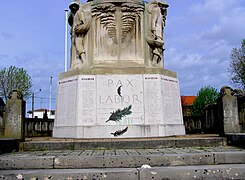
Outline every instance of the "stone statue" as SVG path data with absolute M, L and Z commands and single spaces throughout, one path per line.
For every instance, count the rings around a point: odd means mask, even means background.
M 74 49 L 72 52 L 72 60 L 76 62 L 72 62 L 71 65 L 73 68 L 77 68 L 81 63 L 83 64 L 86 60 L 85 40 L 87 34 L 90 28 L 90 25 L 91 19 L 85 12 L 82 5 L 80 5 L 80 7 L 78 11 L 76 12 L 73 20 L 72 33 L 72 44 Z
M 78 1 L 75 1 L 71 3 L 70 4 L 69 6 L 70 12 L 68 16 L 68 22 L 71 27 L 73 26 L 73 20 L 76 13 L 79 9 L 79 5 L 80 7 L 79 2 L 80 1 L 76 2 Z M 72 28 L 71 29 L 72 31 Z
M 167 13 L 167 8 L 170 6 L 166 3 L 161 1 L 156 0 L 152 0 L 148 5 L 147 10 L 149 14 L 149 20 L 150 32 L 150 36 L 147 36 L 146 39 L 147 42 L 150 47 L 151 51 L 150 52 L 150 60 L 151 60 L 153 64 L 158 64 L 161 60 L 162 62 L 164 47 L 164 41 L 163 30 L 165 26 L 165 22 Z
M 79 0 L 73 0 L 75 1 L 71 2 L 69 6 L 70 12 L 68 16 L 68 23 L 70 26 L 70 27 L 71 43 L 74 44 L 71 42 L 74 42 L 73 29 L 73 25 L 74 17 L 77 11 L 79 10 L 80 4 Z M 72 45 L 70 51 L 70 55 L 71 59 L 70 61 L 70 65 L 72 68 L 73 61 L 74 57 L 73 59 L 74 55 L 75 57 L 76 51 L 74 47 L 74 45 Z

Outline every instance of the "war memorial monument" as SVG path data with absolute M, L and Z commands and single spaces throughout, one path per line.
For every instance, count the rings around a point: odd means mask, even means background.
M 72 2 L 69 7 L 71 11 L 69 18 L 69 22 L 71 29 L 70 70 L 59 75 L 57 91 L 57 100 L 56 117 L 53 132 L 53 137 L 80 138 L 109 138 L 118 137 L 122 138 L 137 137 L 153 137 L 179 135 L 184 135 L 185 131 L 182 114 L 180 98 L 180 91 L 179 84 L 176 73 L 164 68 L 164 29 L 166 20 L 168 4 L 162 1 L 154 0 L 147 2 L 140 0 L 93 0 L 83 4 L 78 1 Z

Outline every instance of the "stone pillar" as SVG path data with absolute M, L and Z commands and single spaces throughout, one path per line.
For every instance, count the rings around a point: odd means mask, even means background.
M 223 95 L 222 99 L 223 115 L 223 132 L 224 134 L 231 133 L 240 133 L 241 131 L 239 123 L 238 108 L 238 106 L 237 97 L 233 95 L 235 94 L 233 90 L 229 87 L 226 86 L 221 88 L 221 94 Z
M 4 118 L 5 124 L 4 137 L 7 138 L 14 138 L 19 139 L 22 141 L 24 141 L 24 132 L 25 108 L 25 101 L 23 101 L 22 96 L 20 92 L 16 90 L 13 90 L 10 95 L 9 98 L 6 103 L 5 115 Z
M 3 117 L 4 112 L 5 104 L 2 98 L 0 96 L 0 137 L 2 137 L 4 132 L 4 128 Z

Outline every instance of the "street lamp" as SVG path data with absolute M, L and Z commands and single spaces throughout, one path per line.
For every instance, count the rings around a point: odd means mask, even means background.
M 32 93 L 32 118 L 34 118 L 34 95 L 40 93 L 41 91 L 41 89 L 39 89 L 39 91 L 35 93 Z
M 67 60 L 67 53 L 68 55 L 67 51 L 68 47 L 67 49 L 68 45 L 68 34 L 67 36 L 68 32 L 68 11 L 69 10 L 65 9 L 65 50 L 64 57 L 65 55 L 64 60 L 64 69 L 66 73 L 67 69 L 67 63 L 68 65 Z
M 51 112 L 52 104 L 51 99 L 52 101 L 52 78 L 53 78 L 51 75 L 50 80 L 50 96 L 49 109 L 49 118 L 51 116 Z

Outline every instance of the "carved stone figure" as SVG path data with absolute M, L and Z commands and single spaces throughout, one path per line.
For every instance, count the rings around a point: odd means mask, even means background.
M 162 62 L 164 47 L 164 38 L 163 29 L 164 29 L 167 12 L 167 8 L 170 6 L 166 3 L 161 1 L 156 0 L 152 0 L 148 5 L 147 10 L 149 14 L 149 20 L 150 32 L 150 36 L 147 36 L 146 39 L 147 42 L 150 47 L 151 51 L 150 52 L 150 59 L 154 65 L 156 63 L 158 64 L 161 60 Z
M 71 68 L 73 65 L 72 66 L 74 59 L 73 57 L 75 56 L 76 52 L 75 48 L 72 42 L 74 42 L 73 27 L 73 25 L 74 17 L 77 11 L 79 10 L 80 4 L 79 0 L 73 0 L 75 1 L 71 2 L 69 6 L 70 12 L 68 16 L 68 24 L 70 25 L 70 29 L 71 43 L 72 44 L 70 50 L 70 59 L 71 57 L 70 64 Z
M 85 63 L 86 59 L 85 40 L 87 34 L 90 28 L 90 25 L 91 19 L 85 12 L 82 5 L 80 5 L 80 7 L 78 11 L 76 13 L 73 20 L 72 35 L 72 45 L 74 48 L 74 50 L 72 56 L 72 61 L 71 66 L 74 68 L 80 67 L 81 62 L 82 64 Z
M 75 1 L 71 3 L 70 4 L 69 6 L 70 12 L 68 16 L 68 22 L 71 27 L 73 26 L 73 20 L 76 13 L 79 9 L 79 5 L 80 7 L 79 2 L 80 1 Z M 72 28 L 71 29 L 72 31 Z
M 106 67 L 110 66 L 117 67 L 152 67 L 163 68 L 163 62 L 164 40 L 163 31 L 165 24 L 168 4 L 159 0 L 153 0 L 147 3 L 141 0 L 129 0 L 125 1 L 111 0 L 100 0 L 96 1 L 90 0 L 83 4 L 78 0 L 74 0 L 69 7 L 71 11 L 68 20 L 71 27 L 71 54 L 70 63 L 71 69 L 81 69 L 99 67 Z M 145 46 L 146 41 L 149 46 Z

